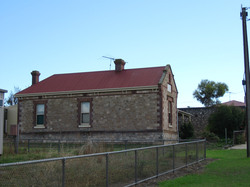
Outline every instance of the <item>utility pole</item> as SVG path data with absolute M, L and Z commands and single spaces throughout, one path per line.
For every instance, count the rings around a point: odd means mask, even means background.
M 242 7 L 242 12 L 241 12 L 243 31 L 243 37 L 244 55 L 245 75 L 245 82 L 244 82 L 246 86 L 245 96 L 246 102 L 246 113 L 247 131 L 247 157 L 250 157 L 250 137 L 249 133 L 250 127 L 250 89 L 249 64 L 249 58 L 248 47 L 247 30 L 246 20 L 248 13 L 246 12 L 247 8 L 246 7 Z

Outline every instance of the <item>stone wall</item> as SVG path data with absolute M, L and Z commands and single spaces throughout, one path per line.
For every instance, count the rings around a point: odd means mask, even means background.
M 169 68 L 164 79 L 161 87 L 162 93 L 162 119 L 164 139 L 172 140 L 173 139 L 178 139 L 177 119 L 177 96 L 178 94 L 176 86 L 174 80 L 173 75 L 169 66 Z M 169 124 L 168 107 L 168 101 L 171 100 L 172 102 L 172 122 L 173 123 Z M 169 90 L 168 89 L 168 84 L 171 85 L 171 91 Z
M 50 132 L 46 133 L 39 132 L 33 133 L 22 133 L 21 135 L 21 139 L 34 139 L 41 140 L 39 139 L 50 140 L 58 140 L 70 142 L 71 140 L 72 142 L 79 141 L 86 141 L 90 140 L 96 142 L 94 141 L 113 142 L 120 142 L 124 141 L 133 142 L 157 142 L 162 141 L 162 132 L 158 131 L 159 132 L 124 132 L 99 132 L 91 131 L 87 132 L 80 131 L 76 132 L 68 132 L 54 133 Z
M 197 138 L 201 137 L 203 132 L 208 124 L 208 119 L 211 114 L 215 112 L 215 108 L 213 107 L 200 107 L 196 108 L 180 108 L 178 109 L 188 113 L 192 114 L 191 121 L 194 127 L 194 131 L 195 135 Z M 179 124 L 179 128 L 183 123 L 182 119 L 180 116 L 178 119 Z M 188 118 L 185 118 L 185 122 L 188 122 Z
M 155 91 L 122 93 L 115 95 L 98 95 L 90 94 L 83 96 L 82 95 L 62 97 L 56 96 L 48 96 L 45 98 L 41 98 L 37 97 L 32 99 L 28 98 L 19 101 L 19 121 L 21 132 L 21 138 L 64 138 L 74 139 L 76 138 L 85 139 L 90 136 L 99 139 L 147 139 L 156 139 L 163 138 L 160 121 L 161 116 L 159 113 L 159 105 L 160 97 L 159 92 L 154 90 Z M 79 127 L 78 112 L 78 100 L 85 98 L 92 98 L 92 120 L 91 127 Z M 34 119 L 35 111 L 34 104 L 39 101 L 46 102 L 46 128 L 40 129 L 34 127 Z

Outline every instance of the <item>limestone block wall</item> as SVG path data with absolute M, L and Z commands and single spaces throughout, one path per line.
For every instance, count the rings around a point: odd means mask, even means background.
M 32 100 L 26 100 L 24 101 L 19 101 L 18 106 L 18 111 L 19 109 L 18 116 L 18 121 L 21 133 L 22 132 L 31 132 L 33 129 L 33 117 L 34 113 L 33 102 Z
M 199 107 L 195 108 L 181 108 L 179 109 L 185 112 L 189 112 L 188 113 L 192 114 L 191 121 L 194 127 L 194 131 L 196 138 L 201 137 L 202 134 L 208 124 L 208 119 L 211 114 L 215 112 L 215 108 L 213 107 Z M 183 123 L 182 118 L 180 118 L 178 120 L 179 124 L 179 128 Z
M 159 110 L 160 95 L 158 91 L 153 91 L 141 92 L 133 92 L 122 94 L 110 95 L 90 94 L 70 96 L 48 96 L 40 98 L 39 97 L 27 98 L 22 98 L 19 102 L 19 121 L 21 133 L 21 137 L 28 138 L 58 138 L 59 135 L 62 138 L 77 138 L 85 139 L 86 134 L 104 139 L 107 138 L 111 139 L 114 138 L 132 139 L 141 138 L 147 139 L 158 138 L 162 138 L 162 131 L 160 121 L 161 116 Z M 92 101 L 91 127 L 79 127 L 78 101 L 84 98 L 90 98 Z M 42 129 L 34 128 L 34 121 L 35 109 L 34 104 L 40 101 L 46 102 L 46 127 Z
M 104 142 L 118 142 L 125 141 L 125 140 L 129 142 L 157 142 L 162 141 L 162 132 L 159 131 L 155 132 L 100 132 L 88 131 L 90 132 L 84 131 L 78 131 L 76 132 L 65 132 L 57 133 L 53 132 L 41 133 L 25 133 L 21 134 L 21 139 L 33 139 L 56 140 L 69 141 L 67 142 L 73 141 L 71 142 L 80 141 L 88 141 L 90 140 L 99 142 L 103 141 Z M 167 141 L 166 143 L 172 143 L 168 141 Z
M 162 92 L 162 119 L 164 139 L 171 140 L 175 139 L 174 140 L 178 139 L 177 117 L 178 113 L 177 112 L 177 95 L 178 95 L 176 86 L 174 83 L 173 75 L 169 68 L 169 71 L 167 72 L 162 84 L 161 88 Z M 168 103 L 169 100 L 171 100 L 172 106 L 172 122 L 173 123 L 169 124 L 168 113 L 169 112 Z M 168 84 L 172 85 L 171 86 L 171 92 L 168 88 Z

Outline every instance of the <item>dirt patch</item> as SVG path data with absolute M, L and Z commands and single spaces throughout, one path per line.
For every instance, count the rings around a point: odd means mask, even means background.
M 159 177 L 136 185 L 136 187 L 145 187 L 145 186 L 149 187 L 153 187 L 158 186 L 158 183 L 164 181 L 177 178 L 183 176 L 191 174 L 199 174 L 203 172 L 206 165 L 214 161 L 214 159 L 211 159 L 207 158 L 207 159 L 203 161 L 189 166 L 178 170 L 173 173 L 170 173 Z

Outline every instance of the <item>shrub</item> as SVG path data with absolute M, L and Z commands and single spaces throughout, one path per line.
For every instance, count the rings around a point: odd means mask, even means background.
M 227 134 L 228 138 L 232 138 L 233 136 L 233 131 L 236 130 L 240 130 L 244 129 L 245 125 L 244 120 L 244 111 L 241 109 L 237 107 L 233 106 L 228 106 L 223 105 L 216 107 L 216 111 L 212 114 L 210 116 L 208 122 L 209 120 L 208 129 L 209 131 L 214 133 L 221 138 L 224 138 L 225 136 L 225 128 L 227 128 Z
M 208 131 L 204 131 L 202 134 L 203 138 L 204 138 L 208 141 L 213 142 L 218 142 L 220 140 L 218 136 L 217 135 L 213 133 Z
M 188 139 L 193 137 L 194 133 L 194 128 L 192 124 L 190 123 L 192 122 L 187 122 L 189 123 L 184 123 L 180 128 L 180 133 L 179 131 L 180 135 L 180 138 L 183 139 Z
M 245 142 L 245 138 L 244 134 L 239 134 L 241 135 L 236 136 L 235 140 L 235 144 L 244 144 Z

